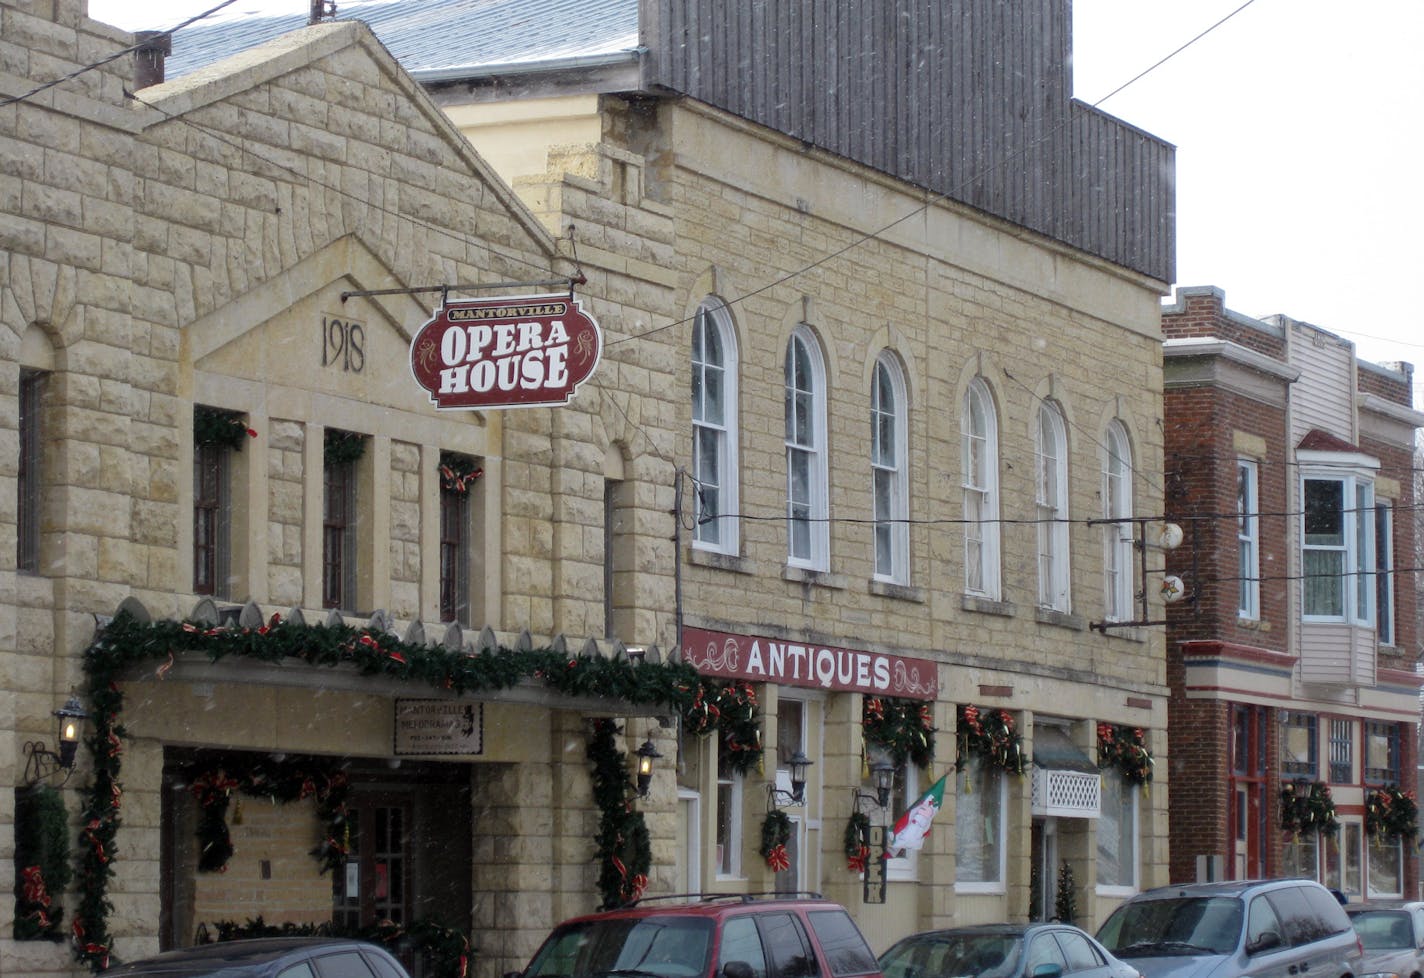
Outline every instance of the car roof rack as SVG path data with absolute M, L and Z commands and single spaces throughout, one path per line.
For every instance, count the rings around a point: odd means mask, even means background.
M 676 901 L 691 902 L 695 901 L 708 903 L 718 901 L 750 903 L 760 899 L 780 899 L 784 900 L 811 899 L 819 900 L 824 898 L 821 893 L 812 891 L 760 891 L 747 893 L 716 893 L 700 892 L 646 896 L 623 905 L 622 909 L 632 908 L 654 902 L 667 902 Z

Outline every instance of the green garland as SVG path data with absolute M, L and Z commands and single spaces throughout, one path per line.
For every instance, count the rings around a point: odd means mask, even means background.
M 700 736 L 716 731 L 723 747 L 727 749 L 728 764 L 734 772 L 745 775 L 759 767 L 763 752 L 755 688 L 748 680 L 721 681 L 701 679 L 690 700 L 681 712 L 684 731 L 691 735 Z
M 647 884 L 647 875 L 651 866 L 651 843 L 643 815 L 633 807 L 634 790 L 628 779 L 624 753 L 617 749 L 616 739 L 619 729 L 613 719 L 594 719 L 592 733 L 586 752 L 591 763 L 594 800 L 601 813 L 599 829 L 596 839 L 596 856 L 600 866 L 598 886 L 603 898 L 602 909 L 610 909 L 627 905 L 639 899 Z
M 333 429 L 326 429 L 324 435 L 324 462 L 328 465 L 334 465 L 357 462 L 363 457 L 366 446 L 366 436 L 360 434 Z
M 472 948 L 465 934 L 428 918 L 416 918 L 406 928 L 387 920 L 355 928 L 335 927 L 331 922 L 300 924 L 288 922 L 278 925 L 268 924 L 259 916 L 240 924 L 232 920 L 215 921 L 211 928 L 217 932 L 214 937 L 206 924 L 200 926 L 198 943 L 202 944 L 261 937 L 299 937 L 320 936 L 349 937 L 384 945 L 394 952 L 397 944 L 408 938 L 412 946 L 430 955 L 430 978 L 467 978 Z
M 241 450 L 245 438 L 256 438 L 258 433 L 247 425 L 243 415 L 237 412 L 198 405 L 194 407 L 193 428 L 194 444 L 201 446 L 215 446 L 235 450 Z
M 1393 784 L 1368 791 L 1365 798 L 1365 831 L 1370 837 L 1379 839 L 1412 838 L 1418 833 L 1418 810 L 1414 792 L 1402 790 L 1399 786 Z
M 76 957 L 97 971 L 107 966 L 112 939 L 107 923 L 112 906 L 107 897 L 121 816 L 123 740 L 128 734 L 121 720 L 125 698 L 118 681 L 124 672 L 144 663 L 159 662 L 160 675 L 178 652 L 198 652 L 213 661 L 236 655 L 267 662 L 300 661 L 315 666 L 354 665 L 362 675 L 379 675 L 461 693 L 508 689 L 523 681 L 537 681 L 566 696 L 598 696 L 641 705 L 664 705 L 684 711 L 700 681 L 695 669 L 682 663 L 630 663 L 599 657 L 572 656 L 556 650 L 485 650 L 472 655 L 463 650 L 403 642 L 386 633 L 342 625 L 295 626 L 275 616 L 261 628 L 228 629 L 175 621 L 140 622 L 122 613 L 102 628 L 83 658 L 93 726 L 85 741 L 93 760 L 94 776 L 83 797 L 78 865 L 79 904 L 74 913 L 73 933 Z
M 62 940 L 64 935 L 62 928 L 63 908 L 54 905 L 54 895 L 64 891 L 71 879 L 67 812 L 60 792 L 47 784 L 17 791 L 14 828 L 15 906 L 13 936 L 18 940 Z
M 889 750 L 892 761 L 899 768 L 909 759 L 922 769 L 927 769 L 933 760 L 935 748 L 935 732 L 931 704 L 923 701 L 902 698 L 866 696 L 862 703 L 862 725 L 864 738 Z
M 1141 786 L 1151 782 L 1154 774 L 1152 753 L 1146 748 L 1144 731 L 1138 727 L 1099 722 L 1097 726 L 1097 745 L 1098 765 L 1100 769 L 1113 768 L 1119 771 L 1126 782 Z
M 853 811 L 849 818 L 843 836 L 843 850 L 847 860 L 847 869 L 860 873 L 865 871 L 870 850 L 867 841 L 869 836 L 870 822 L 869 816 L 863 812 Z
M 233 792 L 282 804 L 313 798 L 324 829 L 321 842 L 310 853 L 318 861 L 321 874 L 343 868 L 349 848 L 346 799 L 349 791 L 348 776 L 333 762 L 310 759 L 279 761 L 259 755 L 231 753 L 206 758 L 189 770 L 190 789 L 201 809 L 197 833 L 201 842 L 198 869 L 202 872 L 224 872 L 234 850 L 225 814 Z
M 1329 786 L 1322 781 L 1308 782 L 1303 778 L 1282 785 L 1280 793 L 1281 816 L 1280 823 L 1282 830 L 1295 836 L 1312 833 L 1333 836 L 1339 831 L 1340 824 Z
M 1014 719 L 1008 711 L 1001 709 L 985 711 L 973 705 L 960 705 L 957 710 L 956 749 L 955 770 L 963 770 L 972 754 L 978 756 L 988 763 L 1011 773 L 1022 775 L 1026 768 L 1021 736 L 1014 729 Z

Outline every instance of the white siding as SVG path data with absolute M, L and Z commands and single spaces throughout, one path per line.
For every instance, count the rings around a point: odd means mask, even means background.
M 1300 624 L 1300 678 L 1303 683 L 1373 687 L 1376 683 L 1376 647 L 1374 629 L 1339 623 L 1308 622 Z
M 1309 327 L 1293 323 L 1290 328 L 1290 359 L 1301 371 L 1300 379 L 1292 388 L 1291 446 L 1295 445 L 1312 429 L 1322 430 L 1352 443 L 1356 442 L 1353 389 L 1354 349 L 1348 343 Z

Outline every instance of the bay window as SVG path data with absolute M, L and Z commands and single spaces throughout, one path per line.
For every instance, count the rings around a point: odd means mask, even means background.
M 1331 476 L 1307 475 L 1302 482 L 1302 535 L 1303 615 L 1308 620 L 1373 624 L 1375 608 L 1375 545 L 1373 483 L 1359 475 Z

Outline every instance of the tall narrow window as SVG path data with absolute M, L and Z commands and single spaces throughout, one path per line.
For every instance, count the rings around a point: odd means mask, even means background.
M 19 444 L 17 514 L 17 543 L 16 566 L 18 571 L 31 574 L 39 572 L 42 447 L 41 405 L 47 373 L 37 370 L 21 367 L 19 383 L 18 422 Z
M 1001 892 L 1004 884 L 1005 856 L 1005 784 L 1001 768 L 986 762 L 980 755 L 974 755 L 957 774 L 957 803 L 955 823 L 956 867 L 956 888 L 962 891 Z
M 908 502 L 906 460 L 906 414 L 905 389 L 899 363 L 892 354 L 885 352 L 877 360 L 872 382 L 871 439 L 874 521 L 874 574 L 877 579 L 904 584 L 908 579 Z
M 1333 783 L 1349 783 L 1354 780 L 1353 767 L 1354 730 L 1355 722 L 1347 719 L 1331 719 L 1330 724 L 1329 747 L 1329 780 Z
M 1303 523 L 1302 565 L 1303 573 L 1303 614 L 1308 619 L 1345 621 L 1372 625 L 1374 618 L 1374 529 L 1373 484 L 1361 478 L 1348 477 L 1306 477 L 1302 485 Z
M 1238 545 L 1238 616 L 1243 619 L 1257 620 L 1260 614 L 1259 549 L 1259 496 L 1257 463 L 1247 460 L 1237 460 L 1237 496 L 1236 509 Z
M 1040 405 L 1036 430 L 1036 485 L 1035 496 L 1037 527 L 1037 554 L 1040 606 L 1062 612 L 1069 612 L 1067 458 L 1066 432 L 1061 412 L 1055 404 L 1045 401 Z
M 475 459 L 458 453 L 442 452 L 440 458 L 439 596 L 441 620 L 469 626 L 470 622 L 472 504 L 470 498 L 483 471 Z
M 1392 503 L 1377 500 L 1374 511 L 1374 550 L 1376 630 L 1379 644 L 1383 646 L 1395 645 L 1393 569 Z
M 325 433 L 324 462 L 323 559 L 322 592 L 323 607 L 354 611 L 356 603 L 357 565 L 357 518 L 356 463 L 364 452 L 364 437 L 353 433 L 329 429 Z
M 1101 777 L 1101 793 L 1100 816 L 1097 822 L 1097 883 L 1099 891 L 1122 892 L 1134 890 L 1138 886 L 1137 825 L 1137 790 L 1122 777 L 1110 772 Z
M 965 522 L 965 588 L 968 593 L 998 600 L 1000 591 L 997 417 L 989 391 L 982 379 L 975 377 L 966 391 L 961 419 L 964 518 Z
M 809 329 L 803 325 L 796 328 L 788 345 L 785 363 L 785 441 L 787 478 L 788 564 L 815 570 L 827 570 L 829 546 L 824 371 L 819 348 Z
M 733 765 L 729 747 L 719 741 L 717 748 L 716 840 L 715 845 L 716 875 L 720 877 L 735 877 L 741 875 L 742 815 L 742 805 L 744 778 Z
M 1284 775 L 1315 780 L 1319 772 L 1318 753 L 1317 715 L 1300 711 L 1284 711 L 1279 712 L 1281 768 Z
M 734 554 L 738 547 L 737 517 L 738 481 L 736 462 L 736 403 L 737 359 L 735 338 L 726 308 L 718 300 L 708 299 L 700 306 L 694 318 L 691 357 L 691 391 L 692 397 L 695 546 Z
M 193 561 L 192 586 L 195 593 L 221 598 L 233 598 L 231 567 L 233 556 L 233 473 L 235 456 L 250 435 L 254 435 L 242 413 L 195 404 L 193 418 Z
M 1113 522 L 1105 523 L 1104 565 L 1105 569 L 1105 616 L 1108 620 L 1125 621 L 1132 617 L 1134 553 L 1133 544 L 1132 456 L 1126 429 L 1121 422 L 1115 420 L 1107 427 L 1104 466 L 1104 518 Z
M 1401 751 L 1401 730 L 1398 724 L 1376 721 L 1364 721 L 1364 782 L 1379 785 L 1400 783 L 1402 774 Z

